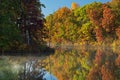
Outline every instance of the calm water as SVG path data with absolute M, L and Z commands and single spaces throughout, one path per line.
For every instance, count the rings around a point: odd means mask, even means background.
M 27 80 L 25 79 L 36 80 L 41 78 L 44 80 L 120 80 L 120 51 L 116 49 L 101 48 L 95 49 L 89 49 L 83 48 L 81 49 L 69 49 L 61 50 L 63 49 L 56 50 L 54 54 L 46 57 L 23 57 L 5 56 L 1 56 L 0 59 L 0 80 Z
M 42 61 L 47 57 L 33 57 L 27 56 L 29 57 L 15 56 L 0 56 L 0 80 L 48 80 L 52 79 L 53 80 L 57 80 L 57 78 L 51 74 L 51 73 L 45 70 L 45 66 L 49 64 Z

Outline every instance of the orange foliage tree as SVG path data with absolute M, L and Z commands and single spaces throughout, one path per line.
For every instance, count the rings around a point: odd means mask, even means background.
M 94 26 L 96 26 L 95 30 L 96 36 L 96 38 L 98 42 L 102 42 L 103 40 L 102 27 L 101 28 L 102 18 L 102 12 L 103 12 L 102 8 L 102 4 L 100 3 L 95 3 L 97 2 L 94 3 L 90 5 L 89 6 L 86 11 L 88 16 L 92 22 Z
M 77 3 L 73 2 L 72 1 L 71 8 L 73 10 L 79 7 L 79 5 Z
M 105 30 L 107 32 L 112 32 L 114 30 L 115 26 L 115 16 L 112 11 L 107 5 L 103 5 L 103 13 L 102 26 Z

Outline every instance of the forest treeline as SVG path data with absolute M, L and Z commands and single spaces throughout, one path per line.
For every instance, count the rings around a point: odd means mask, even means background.
M 44 28 L 44 15 L 42 13 L 41 8 L 46 6 L 42 5 L 39 0 L 0 0 L 0 51 L 4 51 L 19 50 L 38 50 L 38 48 L 40 49 L 44 44 L 44 37 L 46 36 Z
M 97 43 L 101 44 L 108 43 L 113 45 L 116 46 L 120 44 L 120 17 L 120 1 L 118 0 L 113 0 L 110 2 L 105 3 L 95 2 L 83 6 L 79 6 L 79 5 L 75 3 L 72 3 L 71 8 L 71 9 L 64 7 L 60 8 L 52 14 L 48 15 L 45 19 L 41 9 L 42 7 L 46 7 L 42 4 L 41 4 L 39 0 L 1 0 L 0 3 L 0 51 L 13 50 L 30 50 L 32 49 L 36 51 L 37 50 L 43 50 L 45 43 L 52 42 L 50 43 L 57 44 L 61 44 L 76 43 L 81 44 L 88 43 L 92 44 Z
M 96 43 L 101 44 L 99 45 L 108 43 L 109 44 L 113 44 L 114 46 L 119 44 L 120 36 L 120 1 L 118 0 L 112 0 L 111 2 L 103 3 L 99 2 L 95 2 L 88 4 L 87 4 L 83 6 L 79 6 L 78 4 L 74 3 L 72 3 L 71 8 L 64 7 L 60 8 L 52 14 L 48 15 L 46 18 L 46 28 L 49 35 L 49 38 L 50 42 L 59 44 L 76 43 L 80 44 L 87 43 L 93 44 Z

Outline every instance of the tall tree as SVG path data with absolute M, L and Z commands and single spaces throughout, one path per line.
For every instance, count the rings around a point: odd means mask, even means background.
M 102 14 L 103 12 L 102 7 L 102 3 L 98 3 L 94 2 L 95 3 L 90 4 L 86 10 L 87 12 L 87 14 L 90 19 L 95 27 L 96 38 L 98 42 L 102 42 L 103 40 L 102 26 L 101 22 L 102 24 Z
M 35 0 L 20 0 L 21 13 L 19 18 L 18 19 L 19 29 L 20 27 L 21 32 L 22 32 L 26 43 L 29 45 L 33 44 L 33 43 L 38 41 L 38 40 L 42 41 L 43 39 L 43 35 L 44 35 L 42 30 L 44 25 L 43 26 L 44 18 L 44 17 L 41 11 L 41 6 L 45 6 L 39 2 L 41 1 Z M 38 34 L 40 35 L 38 38 Z
M 102 26 L 105 30 L 107 32 L 113 33 L 112 32 L 114 31 L 115 27 L 115 16 L 112 11 L 107 5 L 103 5 L 103 13 Z

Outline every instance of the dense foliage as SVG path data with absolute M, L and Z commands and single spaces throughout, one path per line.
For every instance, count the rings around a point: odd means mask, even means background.
M 71 9 L 70 9 L 66 7 L 59 8 L 58 10 L 46 17 L 46 28 L 48 29 L 49 33 L 49 39 L 50 39 L 52 43 L 63 43 L 63 44 L 67 42 L 72 43 L 94 42 L 101 43 L 106 42 L 111 43 L 115 40 L 119 40 L 120 38 L 120 33 L 119 35 L 120 28 L 120 24 L 119 19 L 120 21 L 120 15 L 119 13 L 120 9 L 119 5 L 120 1 L 118 0 L 112 0 L 112 1 L 107 3 L 93 2 L 93 3 L 82 6 L 78 6 L 77 4 L 73 3 L 72 2 Z
M 33 45 L 39 45 L 43 44 L 43 39 L 45 36 L 44 27 L 43 22 L 44 24 L 44 17 L 41 11 L 41 7 L 44 6 L 44 5 L 39 2 L 41 1 L 35 0 L 1 0 L 0 3 L 0 51 L 11 50 L 18 50 L 25 49 L 26 46 L 32 46 L 37 47 Z
M 51 72 L 60 80 L 118 80 L 120 79 L 119 74 L 120 76 L 120 56 L 119 52 L 120 44 L 120 1 L 118 0 L 111 0 L 113 1 L 107 3 L 93 2 L 93 3 L 82 6 L 78 6 L 77 4 L 73 3 L 72 4 L 71 9 L 64 7 L 60 8 L 52 14 L 51 14 L 46 17 L 46 21 L 45 26 L 46 24 L 46 29 L 48 30 L 49 34 L 47 41 L 49 41 L 53 44 L 60 44 L 60 49 L 57 45 L 57 49 L 54 55 L 52 55 L 45 61 L 51 63 L 45 68 L 47 69 Z M 72 46 L 69 44 L 72 44 L 80 50 L 76 50 L 69 48 Z M 82 49 L 80 49 L 81 46 L 75 46 L 76 42 L 78 45 L 82 43 Z M 98 49 L 94 50 L 97 46 L 96 45 L 100 45 Z M 66 48 L 67 46 L 67 50 L 63 50 L 65 46 Z M 90 49 L 91 47 L 93 47 L 91 51 Z M 83 47 L 86 47 L 85 50 Z M 116 49 L 118 50 L 116 53 Z M 68 44 L 70 45 L 65 45 Z M 87 45 L 90 44 L 92 45 Z

